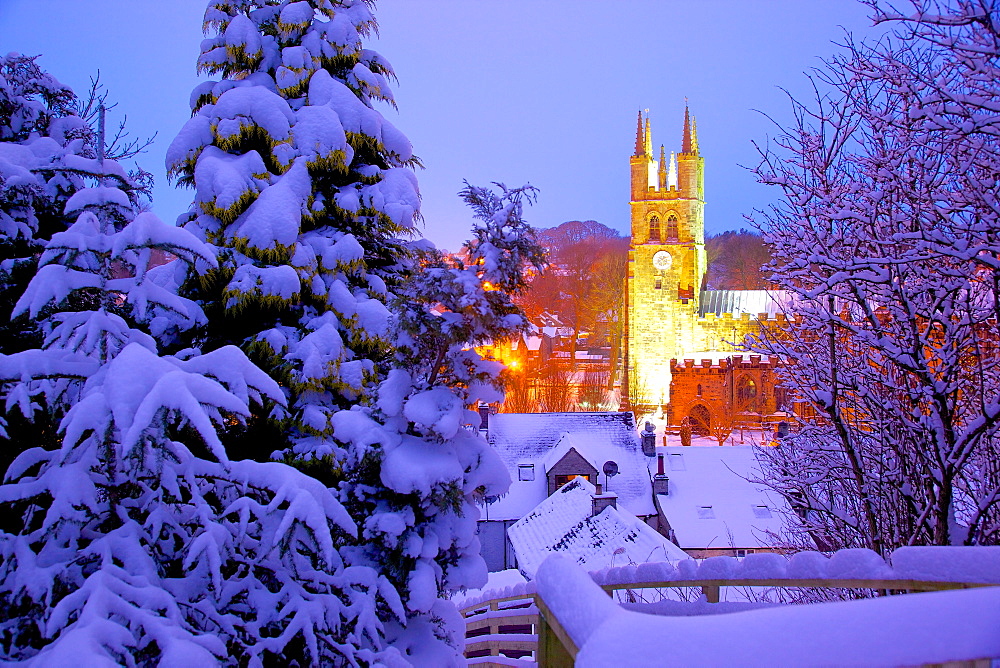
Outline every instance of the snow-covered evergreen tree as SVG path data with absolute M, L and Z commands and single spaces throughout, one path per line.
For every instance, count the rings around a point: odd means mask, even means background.
M 401 285 L 411 278 L 410 250 L 398 238 L 409 234 L 419 213 L 419 195 L 411 167 L 416 163 L 409 142 L 373 106 L 392 102 L 389 64 L 361 43 L 375 25 L 368 1 L 356 0 L 210 2 L 199 68 L 223 78 L 202 85 L 191 95 L 194 114 L 168 151 L 168 167 L 179 182 L 195 188 L 195 204 L 181 223 L 217 249 L 218 269 L 199 268 L 184 281 L 182 292 L 203 306 L 209 325 L 176 338 L 205 351 L 235 343 L 282 385 L 288 404 L 273 404 L 255 413 L 246 429 L 235 427 L 222 438 L 231 454 L 264 460 L 276 451 L 338 492 L 360 529 L 337 546 L 347 566 L 383 573 L 405 607 L 379 606 L 386 641 L 415 664 L 447 664 L 460 661 L 462 627 L 453 606 L 441 597 L 449 590 L 480 585 L 486 576 L 475 535 L 474 493 L 503 491 L 507 477 L 479 436 L 462 428 L 480 420 L 466 405 L 497 396 L 486 377 L 494 370 L 463 350 L 486 328 L 487 313 L 449 333 L 426 360 L 417 315 L 426 316 L 429 298 Z M 490 266 L 447 278 L 449 296 L 462 281 L 471 281 L 481 293 L 485 274 L 499 274 L 532 258 L 519 254 L 520 191 L 512 191 L 482 230 L 480 257 Z M 519 328 L 521 320 L 511 311 L 500 330 Z M 491 309 L 501 303 L 487 296 L 476 298 Z
M 476 535 L 477 499 L 505 491 L 510 482 L 504 466 L 478 433 L 463 427 L 479 425 L 479 415 L 468 408 L 502 399 L 498 378 L 502 364 L 482 359 L 472 348 L 523 331 L 529 323 L 511 298 L 526 288 L 525 266 L 542 267 L 544 254 L 522 216 L 523 203 L 534 198 L 532 187 L 494 191 L 467 185 L 462 194 L 478 220 L 465 250 L 466 262 L 442 253 L 425 241 L 412 243 L 407 272 L 391 305 L 397 322 L 393 366 L 380 387 L 376 408 L 340 412 L 334 416 L 336 436 L 351 443 L 345 501 L 354 517 L 365 517 L 362 549 L 357 552 L 367 563 L 380 565 L 394 582 L 399 582 L 409 613 L 406 628 L 394 623 L 387 628 L 394 645 L 417 665 L 444 662 L 450 646 L 461 649 L 465 627 L 451 604 L 439 598 L 444 593 L 481 586 L 487 576 Z M 370 447 L 375 437 L 379 438 L 377 451 Z
M 94 166 L 85 159 L 96 157 L 88 140 L 89 128 L 75 113 L 75 97 L 73 92 L 39 67 L 35 58 L 12 53 L 0 57 L 0 353 L 7 354 L 39 346 L 43 338 L 35 323 L 28 316 L 11 317 L 14 306 L 37 269 L 38 256 L 53 233 L 65 229 L 71 220 L 64 215 L 65 202 L 84 184 L 83 175 Z M 54 425 L 22 420 L 18 412 L 4 412 L 0 424 L 8 434 L 0 434 L 0 474 L 27 442 L 54 442 Z
M 75 219 L 64 210 L 67 202 L 97 171 L 96 128 L 101 106 L 107 102 L 107 93 L 96 79 L 83 100 L 39 67 L 35 58 L 13 53 L 0 57 L 0 316 L 0 353 L 9 354 L 41 345 L 42 335 L 35 321 L 24 314 L 11 318 L 13 308 L 37 269 L 39 256 L 53 234 L 66 229 Z M 6 436 L 0 436 L 0 472 L 4 471 L 14 456 L 29 444 L 55 443 L 55 425 L 40 419 L 44 412 L 27 422 L 18 411 L 5 411 L 0 420 L 6 422 Z M 153 178 L 139 167 L 127 175 L 120 171 L 109 176 L 134 204 L 146 195 Z M 137 140 L 129 140 L 124 122 L 120 123 L 106 152 L 120 158 L 132 157 L 148 146 Z
M 256 418 L 248 433 L 234 433 L 228 441 L 255 444 L 259 460 L 287 447 L 294 455 L 339 456 L 332 444 L 330 418 L 335 411 L 369 399 L 378 377 L 375 367 L 389 356 L 386 268 L 401 251 L 395 237 L 411 228 L 419 206 L 410 142 L 371 106 L 392 99 L 388 84 L 392 71 L 379 55 L 362 47 L 361 38 L 375 26 L 367 1 L 210 2 L 205 25 L 214 34 L 204 41 L 199 70 L 224 77 L 199 86 L 192 95 L 193 116 L 169 148 L 167 166 L 180 183 L 195 187 L 195 203 L 184 224 L 219 249 L 219 268 L 188 280 L 184 292 L 202 303 L 210 322 L 192 341 L 204 350 L 235 342 L 284 386 L 289 398 L 287 413 L 279 409 Z
M 186 231 L 166 225 L 149 212 L 137 215 L 123 190 L 107 184 L 126 177 L 113 161 L 103 161 L 96 185 L 78 191 L 66 204 L 76 223 L 52 237 L 40 259 L 40 268 L 15 308 L 38 320 L 45 335 L 44 347 L 0 357 L 0 374 L 6 397 L 30 419 L 44 409 L 61 416 L 59 449 L 31 448 L 16 458 L 0 491 L 0 502 L 23 518 L 20 528 L 3 527 L 0 541 L 0 657 L 11 660 L 33 659 L 44 663 L 214 665 L 223 660 L 251 665 L 296 659 L 312 664 L 392 662 L 393 653 L 383 652 L 377 606 L 403 612 L 390 583 L 373 569 L 346 567 L 335 547 L 358 530 L 331 490 L 283 463 L 231 462 L 216 432 L 249 416 L 251 404 L 285 402 L 279 386 L 232 345 L 199 355 L 193 349 L 176 356 L 160 356 L 150 331 L 164 330 L 163 323 L 204 324 L 199 306 L 165 288 L 150 261 L 154 248 L 177 256 L 175 263 L 215 265 L 214 250 Z

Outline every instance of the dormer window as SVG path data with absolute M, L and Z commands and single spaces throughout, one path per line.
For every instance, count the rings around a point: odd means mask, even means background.
M 518 464 L 518 481 L 533 481 L 535 478 L 534 464 Z

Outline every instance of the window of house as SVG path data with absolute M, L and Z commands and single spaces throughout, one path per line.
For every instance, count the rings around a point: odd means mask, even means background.
M 656 277 L 655 282 L 655 289 L 659 290 L 662 289 L 662 279 Z
M 746 556 L 750 554 L 754 554 L 756 550 L 752 549 L 736 549 L 736 557 L 741 558 Z
M 678 221 L 675 215 L 671 214 L 666 221 L 666 238 L 673 240 L 678 238 Z
M 649 218 L 649 241 L 655 241 L 657 242 L 661 240 L 660 229 L 660 220 L 658 216 L 654 214 Z
M 772 514 L 769 508 L 765 505 L 755 505 L 752 510 L 755 518 L 762 519 L 768 519 L 772 517 Z
M 518 464 L 518 481 L 532 481 L 535 479 L 534 464 Z
M 583 474 L 572 474 L 568 475 L 555 475 L 555 484 L 556 488 L 558 488 L 570 481 L 578 477 L 589 481 L 589 475 Z
M 699 519 L 715 519 L 715 516 L 713 506 L 700 506 L 697 510 L 697 514 Z

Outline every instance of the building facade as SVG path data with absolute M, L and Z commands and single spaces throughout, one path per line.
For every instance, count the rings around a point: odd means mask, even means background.
M 705 218 L 704 157 L 700 154 L 696 121 L 685 108 L 680 152 L 667 154 L 662 144 L 657 159 L 654 154 L 649 117 L 639 114 L 634 154 L 630 158 L 631 180 L 631 240 L 626 280 L 625 375 L 621 384 L 625 408 L 653 407 L 668 413 L 671 422 L 678 422 L 685 417 L 679 410 L 670 410 L 672 370 L 681 359 L 701 359 L 706 354 L 734 353 L 746 335 L 757 331 L 762 323 L 780 318 L 780 295 L 767 291 L 705 291 L 707 264 L 704 233 Z M 712 389 L 720 397 L 733 395 L 721 387 Z

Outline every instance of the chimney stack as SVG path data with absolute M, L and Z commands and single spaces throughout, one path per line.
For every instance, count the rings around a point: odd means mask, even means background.
M 669 479 L 664 470 L 664 458 L 662 454 L 658 456 L 657 469 L 657 473 L 653 478 L 653 491 L 654 495 L 669 495 Z
M 617 494 L 612 492 L 602 493 L 602 486 L 599 482 L 596 486 L 595 494 L 592 498 L 592 516 L 597 516 L 608 507 L 617 507 Z
M 651 457 L 655 455 L 655 428 L 653 424 L 647 421 L 641 434 L 641 445 L 643 454 L 648 457 Z

